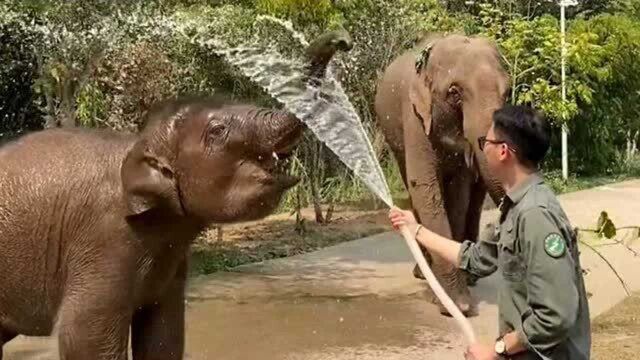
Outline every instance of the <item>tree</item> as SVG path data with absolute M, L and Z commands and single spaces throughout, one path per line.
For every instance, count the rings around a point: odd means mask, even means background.
M 0 68 L 0 138 L 4 138 L 19 134 L 23 132 L 42 128 L 42 115 L 35 102 L 37 95 L 33 89 L 33 85 L 37 78 L 38 72 L 36 58 L 37 50 L 42 38 L 41 34 L 29 27 L 27 19 L 23 16 L 2 19 L 2 14 L 0 14 L 0 63 L 4 64 Z

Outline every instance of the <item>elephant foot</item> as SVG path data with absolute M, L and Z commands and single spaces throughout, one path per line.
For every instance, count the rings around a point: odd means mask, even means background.
M 418 279 L 425 280 L 426 280 L 426 278 L 422 272 L 418 264 L 416 263 L 413 270 L 413 276 Z M 433 261 L 433 260 L 431 256 L 428 252 L 424 251 L 423 250 L 423 254 L 427 263 L 431 268 Z
M 475 287 L 473 286 L 477 285 L 478 278 L 474 276 L 467 276 L 466 280 L 466 284 L 470 287 Z
M 458 308 L 465 317 L 473 317 L 478 315 L 477 305 L 475 303 L 472 299 L 470 294 L 463 293 L 456 297 L 455 295 L 452 299 Z M 427 300 L 438 307 L 440 314 L 446 316 L 452 316 L 446 308 L 441 302 L 430 287 L 429 287 L 426 293 Z M 415 277 L 424 280 L 425 278 L 417 264 L 414 268 L 413 273 Z M 467 277 L 466 283 L 471 281 L 475 284 L 478 279 Z
M 477 305 L 470 299 L 464 299 L 458 298 L 460 299 L 453 299 L 455 304 L 465 317 L 473 317 L 478 315 Z M 434 296 L 434 302 L 437 306 L 440 314 L 448 317 L 452 317 L 451 313 L 447 310 L 445 306 Z

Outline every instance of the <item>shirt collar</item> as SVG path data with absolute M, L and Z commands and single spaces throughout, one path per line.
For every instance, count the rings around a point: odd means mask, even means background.
M 543 183 L 543 178 L 539 172 L 535 172 L 530 175 L 527 179 L 517 186 L 509 191 L 503 199 L 501 209 L 506 210 L 509 206 L 507 205 L 514 205 L 518 203 L 526 194 L 532 186 Z

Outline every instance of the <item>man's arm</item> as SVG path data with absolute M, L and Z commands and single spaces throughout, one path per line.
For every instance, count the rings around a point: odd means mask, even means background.
M 425 228 L 421 227 L 415 239 L 431 252 L 436 254 L 443 258 L 448 262 L 461 269 L 480 277 L 484 277 L 493 273 L 497 268 L 497 245 L 495 242 L 479 241 L 475 244 L 468 240 L 461 243 L 445 238 Z
M 549 211 L 543 208 L 534 208 L 522 214 L 519 229 L 519 236 L 527 268 L 525 279 L 528 291 L 528 303 L 529 307 L 523 319 L 523 327 L 515 331 L 518 340 L 514 347 L 519 348 L 523 346 L 539 353 L 547 351 L 565 340 L 577 317 L 578 306 L 579 302 L 578 291 L 575 280 L 575 265 L 565 239 Z
M 430 230 L 419 225 L 411 211 L 404 211 L 398 208 L 393 207 L 390 212 L 389 217 L 393 225 L 396 230 L 403 226 L 407 226 L 410 232 L 416 235 L 416 240 L 426 248 L 431 253 L 435 253 L 450 263 L 459 268 L 479 277 L 487 276 L 493 273 L 497 268 L 497 245 L 495 241 L 491 242 L 481 241 L 475 244 L 470 241 L 466 241 L 461 244 L 457 242 L 439 235 Z
M 458 255 L 461 248 L 461 244 L 447 238 L 441 236 L 424 227 L 420 227 L 416 236 L 416 240 L 430 252 L 434 253 L 445 259 L 448 262 L 457 266 L 458 266 Z

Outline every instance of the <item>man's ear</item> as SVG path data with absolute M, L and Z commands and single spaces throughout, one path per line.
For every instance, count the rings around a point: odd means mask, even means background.
M 148 147 L 146 140 L 142 139 L 138 141 L 128 153 L 121 167 L 121 176 L 124 192 L 124 197 L 130 215 L 138 215 L 154 209 L 166 209 L 182 216 L 183 212 L 178 193 L 174 171 L 167 160 L 154 154 Z

